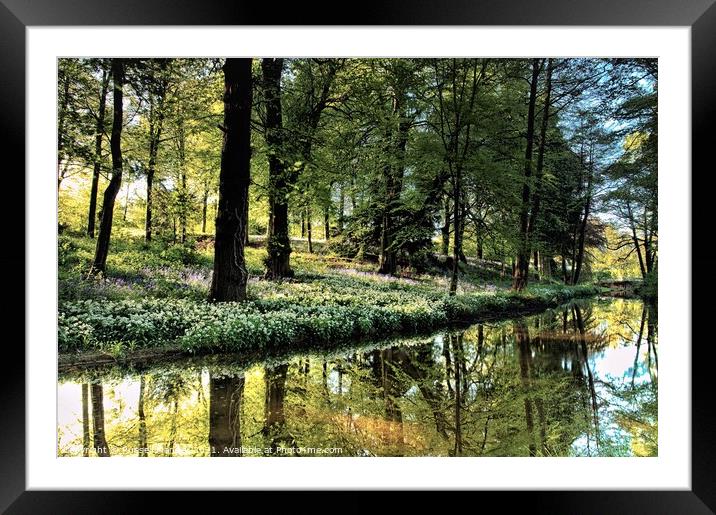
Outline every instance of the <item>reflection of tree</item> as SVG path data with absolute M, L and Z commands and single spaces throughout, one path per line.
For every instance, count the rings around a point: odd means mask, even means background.
M 440 437 L 447 441 L 448 437 L 447 429 L 448 423 L 442 410 L 443 396 L 441 376 L 440 372 L 431 353 L 431 347 L 426 345 L 406 350 L 406 358 L 403 362 L 403 370 L 414 382 L 418 387 L 422 396 L 430 408 L 435 422 L 436 430 Z
M 92 414 L 93 428 L 93 446 L 98 457 L 110 457 L 110 451 L 107 442 L 105 432 L 104 412 L 103 399 L 103 388 L 101 384 L 97 383 L 91 383 L 91 389 Z
M 169 405 L 169 428 L 164 450 L 165 455 L 169 456 L 173 456 L 175 449 L 176 439 L 178 430 L 179 400 L 188 394 L 189 388 L 187 380 L 181 372 L 175 371 L 168 371 L 170 372 L 155 375 L 152 380 L 152 388 L 151 397 L 155 400 L 165 405 Z
M 264 408 L 265 422 L 263 430 L 263 434 L 267 439 L 268 445 L 274 453 L 280 444 L 286 444 L 290 447 L 294 447 L 295 443 L 294 438 L 287 432 L 284 407 L 285 401 L 288 364 L 283 364 L 272 367 L 267 367 L 265 371 L 265 401 Z
M 656 346 L 657 340 L 657 309 L 655 304 L 646 304 L 647 314 L 647 334 L 648 358 L 648 368 L 652 384 L 656 384 L 656 376 L 658 372 L 658 358 Z M 652 369 L 651 356 L 652 352 L 654 356 L 654 365 Z
M 585 325 L 580 306 L 576 303 L 572 308 L 575 322 L 578 332 L 581 353 L 583 361 L 582 365 L 586 371 L 587 375 L 587 381 L 593 414 L 597 452 L 599 452 L 600 437 L 598 407 L 597 398 L 594 382 L 594 379 L 589 362 L 589 357 L 586 342 L 585 333 Z
M 643 334 L 645 322 L 647 315 L 647 310 L 645 305 L 642 310 L 640 325 L 637 338 L 635 355 L 633 367 L 631 383 L 632 387 L 634 387 L 638 366 L 638 361 Z
M 235 377 L 210 376 L 209 383 L 209 439 L 210 453 L 212 457 L 222 457 L 241 456 L 242 441 L 241 436 L 241 411 L 245 380 L 243 376 Z
M 88 401 L 89 393 L 89 385 L 86 383 L 82 383 L 81 387 L 82 401 L 82 415 L 83 437 L 83 457 L 89 457 L 90 438 L 89 415 Z
M 139 457 L 148 457 L 147 429 L 145 411 L 144 412 L 145 404 L 145 390 L 146 382 L 145 375 L 141 373 L 140 380 L 138 408 L 139 430 L 138 446 L 139 450 Z
M 514 324 L 513 329 L 519 351 L 520 375 L 524 398 L 524 405 L 525 417 L 528 439 L 529 452 L 530 456 L 536 456 L 536 447 L 534 437 L 534 430 L 533 409 L 531 397 L 530 365 L 531 355 L 529 333 L 524 321 L 520 320 Z
M 453 456 L 461 456 L 463 452 L 462 422 L 461 415 L 463 407 L 463 398 L 466 387 L 466 374 L 464 354 L 462 344 L 462 333 L 454 335 L 450 334 L 450 341 L 453 347 L 454 365 L 454 381 L 455 385 L 454 390 L 455 399 L 454 406 L 454 441 Z
M 593 303 L 591 310 L 582 305 L 506 323 L 478 325 L 421 341 L 334 356 L 298 357 L 288 364 L 267 367 L 264 374 L 248 374 L 245 381 L 242 370 L 225 364 L 205 369 L 197 387 L 196 368 L 183 370 L 181 365 L 164 366 L 138 375 L 107 392 L 113 408 L 104 413 L 97 385 L 83 387 L 83 416 L 77 420 L 75 444 L 83 439 L 102 450 L 111 439 L 113 456 L 126 444 L 146 448 L 148 439 L 173 445 L 191 443 L 203 451 L 207 441 L 207 417 L 212 455 L 238 456 L 242 446 L 277 448 L 281 446 L 341 447 L 345 455 L 476 455 L 501 456 L 593 454 L 656 455 L 657 414 L 656 407 L 657 333 L 656 314 L 634 301 L 619 301 L 608 304 Z M 624 344 L 641 347 L 636 357 L 637 371 L 627 370 L 623 378 L 606 376 L 601 365 L 605 352 Z M 127 415 L 124 406 L 136 401 L 139 390 L 138 408 Z M 121 399 L 129 385 L 133 400 Z M 594 449 L 595 433 L 599 448 Z

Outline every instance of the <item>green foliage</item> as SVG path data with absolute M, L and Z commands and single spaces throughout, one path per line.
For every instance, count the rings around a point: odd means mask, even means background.
M 374 285 L 370 288 L 348 279 L 327 280 L 333 288 L 326 288 L 326 281 L 314 284 L 295 283 L 281 290 L 268 288 L 255 300 L 243 303 L 209 303 L 175 299 L 153 299 L 110 301 L 85 300 L 61 303 L 59 313 L 59 347 L 62 352 L 77 350 L 100 350 L 121 341 L 126 345 L 151 346 L 174 343 L 189 351 L 257 351 L 288 346 L 328 347 L 352 339 L 379 338 L 389 334 L 429 331 L 451 323 L 557 305 L 575 297 L 594 294 L 594 287 L 544 287 L 531 290 L 526 296 L 507 293 L 472 293 L 451 297 L 431 290 L 418 288 L 413 292 L 404 286 Z

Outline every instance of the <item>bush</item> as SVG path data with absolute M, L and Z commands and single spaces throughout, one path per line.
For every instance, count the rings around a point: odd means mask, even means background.
M 175 299 L 153 299 L 110 301 L 87 300 L 61 303 L 59 314 L 59 347 L 62 352 L 77 350 L 100 350 L 110 345 L 115 348 L 118 341 L 128 347 L 135 347 L 175 344 L 190 352 L 233 351 L 253 351 L 308 344 L 321 347 L 330 346 L 353 339 L 382 337 L 397 333 L 411 333 L 431 330 L 452 322 L 465 321 L 487 315 L 558 305 L 572 298 L 595 293 L 595 288 L 583 286 L 534 288 L 524 295 L 479 292 L 455 296 L 441 295 L 426 295 L 385 286 L 366 291 L 360 296 L 323 289 L 323 295 L 318 294 L 308 285 L 296 285 L 296 295 L 290 297 L 274 295 L 264 299 L 239 303 L 212 303 Z

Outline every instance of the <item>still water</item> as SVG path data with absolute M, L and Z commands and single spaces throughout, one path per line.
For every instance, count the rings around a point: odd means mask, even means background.
M 464 329 L 340 350 L 329 354 L 307 353 L 246 365 L 228 356 L 176 361 L 162 365 L 91 370 L 60 374 L 58 386 L 58 456 L 67 456 L 447 456 L 657 456 L 657 375 L 658 365 L 656 308 L 636 300 L 600 299 L 570 305 L 534 316 L 495 323 L 478 324 Z

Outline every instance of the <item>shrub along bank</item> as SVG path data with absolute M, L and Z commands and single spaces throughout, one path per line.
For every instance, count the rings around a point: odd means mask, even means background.
M 514 315 L 555 307 L 573 299 L 597 294 L 600 290 L 593 286 L 536 286 L 520 294 L 501 291 L 464 293 L 451 297 L 428 287 L 400 283 L 372 284 L 335 278 L 340 284 L 327 284 L 325 277 L 319 284 L 297 283 L 271 291 L 269 283 L 261 295 L 243 303 L 211 303 L 180 299 L 106 300 L 83 300 L 59 303 L 59 352 L 98 351 L 119 354 L 136 349 L 169 346 L 179 347 L 188 353 L 263 351 L 281 348 L 330 347 L 350 340 L 382 338 L 392 335 L 430 331 L 453 324 Z

